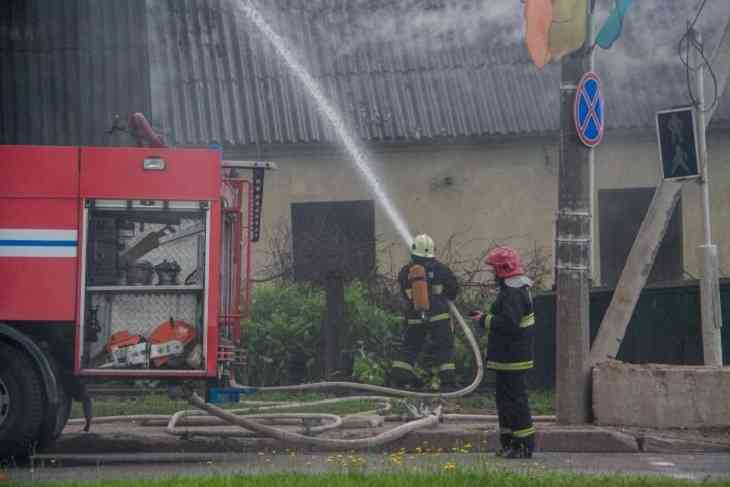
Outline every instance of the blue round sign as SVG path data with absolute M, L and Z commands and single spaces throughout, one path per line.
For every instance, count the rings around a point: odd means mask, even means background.
M 578 85 L 574 103 L 574 117 L 577 133 L 579 138 L 583 144 L 591 148 L 600 144 L 602 140 L 604 132 L 604 102 L 602 85 L 599 76 L 593 72 L 588 72 L 581 79 Z

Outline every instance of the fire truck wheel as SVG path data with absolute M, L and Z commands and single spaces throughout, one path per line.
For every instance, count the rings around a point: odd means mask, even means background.
M 22 458 L 29 456 L 37 440 L 43 416 L 43 390 L 41 378 L 37 372 L 31 359 L 24 353 L 7 344 L 0 342 L 0 459 L 5 459 L 13 457 Z
M 67 392 L 62 382 L 59 379 L 58 383 L 59 401 L 59 406 L 53 411 L 46 411 L 46 419 L 42 422 L 39 438 L 39 448 L 43 449 L 51 446 L 56 439 L 61 435 L 69 418 L 71 410 L 71 398 Z

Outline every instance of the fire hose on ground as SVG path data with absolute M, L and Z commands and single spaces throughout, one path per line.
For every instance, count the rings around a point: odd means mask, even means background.
M 461 390 L 444 393 L 425 393 L 360 383 L 331 381 L 285 386 L 253 387 L 238 384 L 232 379 L 232 387 L 247 391 L 262 392 L 299 392 L 317 390 L 342 389 L 350 389 L 366 391 L 393 396 L 426 399 L 452 399 L 465 396 L 473 392 L 481 383 L 484 373 L 484 366 L 480 349 L 471 329 L 467 324 L 453 302 L 449 301 L 450 311 L 456 319 L 465 335 L 476 360 L 477 368 L 477 373 L 472 383 Z M 359 399 L 367 399 L 366 395 Z
M 143 423 L 167 421 L 167 433 L 177 436 L 251 437 L 260 435 L 284 442 L 288 445 L 314 447 L 329 450 L 353 450 L 379 447 L 399 439 L 413 431 L 435 425 L 442 421 L 465 421 L 472 420 L 495 421 L 496 415 L 444 414 L 441 406 L 419 410 L 413 407 L 408 408 L 416 419 L 372 437 L 356 439 L 321 438 L 314 436 L 341 427 L 344 421 L 341 416 L 331 414 L 309 413 L 261 413 L 261 411 L 330 404 L 356 400 L 361 401 L 379 401 L 383 406 L 379 412 L 388 412 L 391 407 L 390 401 L 395 397 L 422 399 L 452 399 L 465 396 L 473 392 L 480 384 L 484 375 L 484 366 L 479 346 L 471 330 L 454 304 L 449 302 L 450 309 L 464 333 L 476 360 L 477 372 L 473 382 L 461 390 L 443 393 L 425 393 L 352 382 L 322 382 L 287 386 L 257 387 L 241 385 L 232 380 L 232 388 L 253 392 L 285 391 L 294 392 L 339 389 L 361 390 L 382 394 L 384 396 L 359 396 L 327 399 L 313 402 L 273 402 L 245 401 L 241 403 L 250 406 L 246 409 L 226 410 L 206 402 L 192 391 L 186 399 L 198 410 L 180 411 L 171 416 L 165 415 L 136 415 L 95 418 L 95 423 L 99 424 L 130 421 Z M 201 417 L 196 426 L 234 425 L 244 428 L 246 432 L 185 430 L 178 427 L 178 422 L 188 417 Z M 306 424 L 302 432 L 295 432 L 274 427 L 261 422 L 301 420 Z M 551 421 L 551 416 L 533 418 L 538 421 Z M 307 422 L 324 422 L 317 426 L 307 425 Z M 71 420 L 70 424 L 80 423 L 84 420 Z M 238 413 L 255 413 L 243 416 Z

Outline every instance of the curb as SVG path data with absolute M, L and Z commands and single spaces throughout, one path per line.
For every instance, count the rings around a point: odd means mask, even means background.
M 87 454 L 179 453 L 183 454 L 248 453 L 264 451 L 285 450 L 304 452 L 320 452 L 325 450 L 314 448 L 295 448 L 269 438 L 254 438 L 178 437 L 168 435 L 159 429 L 148 433 L 112 431 L 99 434 L 78 432 L 64 434 L 52 447 L 43 451 L 43 455 Z M 538 428 L 536 439 L 536 452 L 594 453 L 707 453 L 730 452 L 730 444 L 692 439 L 673 438 L 656 434 L 623 432 L 601 427 L 551 427 L 542 429 Z M 471 453 L 492 452 L 499 448 L 499 436 L 496 430 L 477 427 L 459 429 L 437 427 L 411 432 L 408 436 L 380 448 L 367 450 L 371 452 L 389 452 L 401 450 L 412 453 L 447 452 Z M 342 431 L 342 438 L 361 438 L 376 434 L 372 428 Z
M 645 435 L 637 438 L 641 451 L 649 453 L 730 453 L 730 444 L 717 443 L 706 441 L 687 439 L 683 439 L 653 435 Z

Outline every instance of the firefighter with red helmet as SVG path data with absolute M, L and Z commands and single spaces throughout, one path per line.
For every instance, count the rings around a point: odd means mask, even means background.
M 433 376 L 432 389 L 451 388 L 455 381 L 455 365 L 453 361 L 454 337 L 450 316 L 448 300 L 455 300 L 458 293 L 458 283 L 451 270 L 435 258 L 433 238 L 423 234 L 416 237 L 411 246 L 411 262 L 403 267 L 399 273 L 398 279 L 402 294 L 406 302 L 404 341 L 397 360 L 393 361 L 391 377 L 395 385 L 417 387 L 422 385 L 416 370 L 416 363 L 418 356 L 428 344 L 433 364 L 431 371 Z
M 479 323 L 488 332 L 487 359 L 487 368 L 496 372 L 496 399 L 499 421 L 501 449 L 496 455 L 508 458 L 531 458 L 534 447 L 535 430 L 530 411 L 525 379 L 526 372 L 533 367 L 534 330 L 535 318 L 530 290 L 532 282 L 525 274 L 519 255 L 514 249 L 507 247 L 497 247 L 488 253 L 485 263 L 493 268 L 499 289 L 497 297 L 488 312 L 474 311 L 470 317 Z

